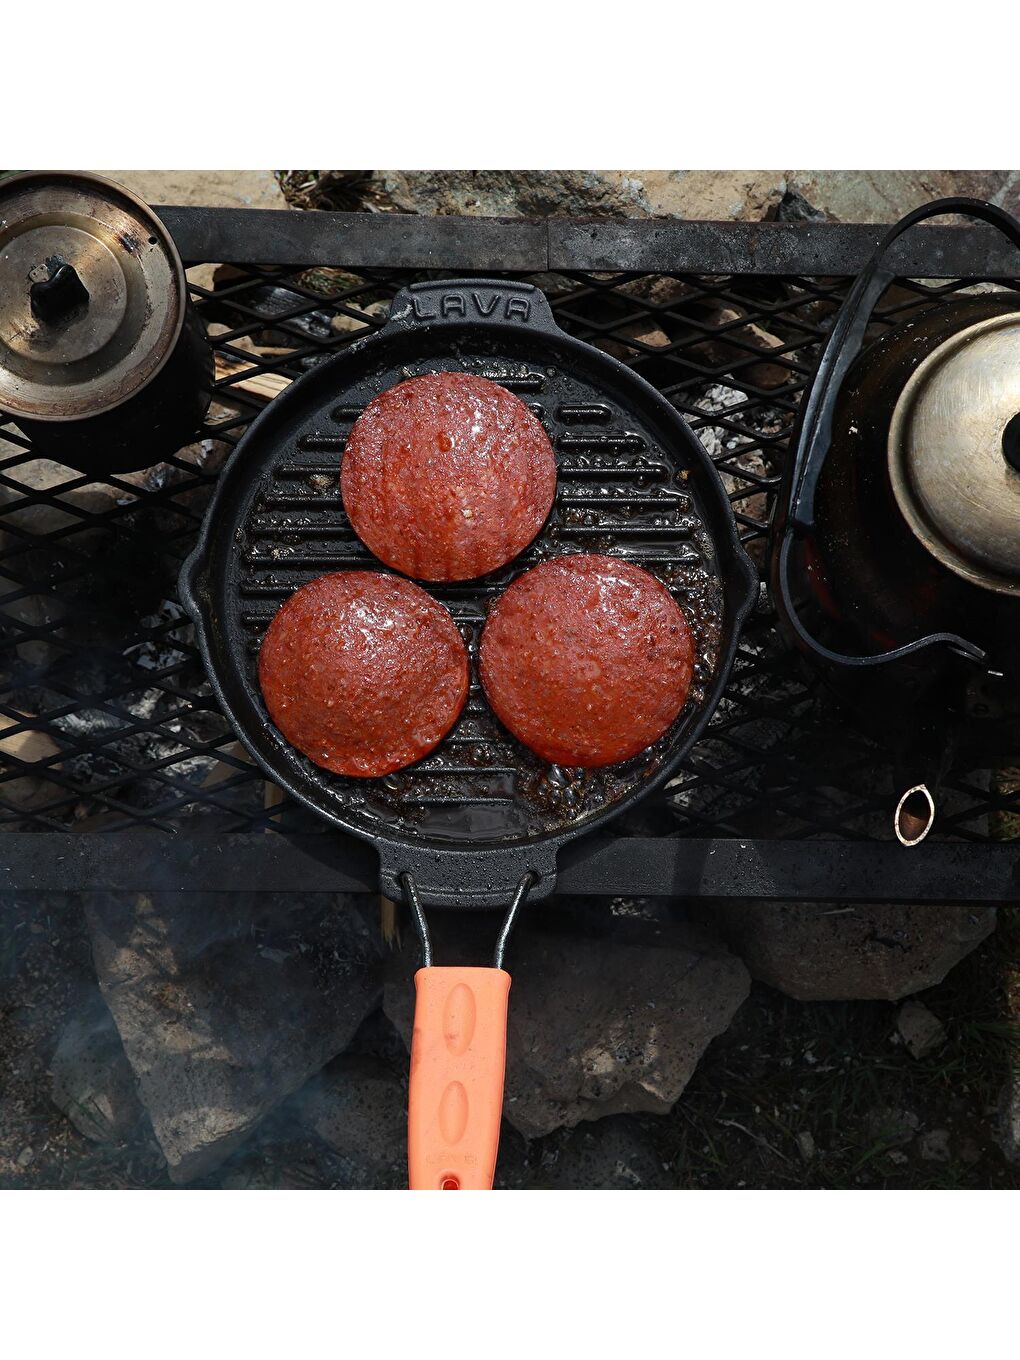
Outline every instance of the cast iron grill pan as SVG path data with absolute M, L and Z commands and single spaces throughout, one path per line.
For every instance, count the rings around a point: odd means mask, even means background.
M 558 330 L 544 295 L 528 285 L 477 281 L 416 285 L 396 295 L 386 328 L 311 371 L 270 404 L 242 440 L 220 480 L 197 547 L 182 569 L 182 596 L 194 620 L 216 696 L 267 777 L 338 827 L 374 842 L 380 850 L 383 888 L 397 895 L 399 874 L 413 871 L 425 901 L 463 905 L 501 902 L 526 870 L 538 876 L 534 897 L 552 888 L 557 848 L 568 838 L 594 828 L 667 779 L 700 733 L 722 692 L 756 578 L 739 544 L 729 504 L 709 456 L 672 406 L 622 363 Z M 489 377 L 520 396 L 543 423 L 557 453 L 558 491 L 551 515 L 535 542 L 506 567 L 472 582 L 422 584 L 452 612 L 472 655 L 472 682 L 464 713 L 446 739 L 416 766 L 379 779 L 353 779 L 322 770 L 285 741 L 267 717 L 257 679 L 258 648 L 276 608 L 299 586 L 325 572 L 353 569 L 388 570 L 358 541 L 343 511 L 338 477 L 345 439 L 368 400 L 403 379 L 438 370 L 461 370 Z M 620 765 L 585 772 L 547 765 L 508 735 L 490 712 L 477 677 L 477 645 L 489 604 L 524 568 L 570 552 L 601 552 L 639 563 L 664 583 L 684 609 L 696 636 L 697 658 L 692 694 L 674 725 L 653 747 Z

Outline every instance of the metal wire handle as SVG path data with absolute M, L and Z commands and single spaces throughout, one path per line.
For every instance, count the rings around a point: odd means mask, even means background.
M 529 870 L 520 880 L 504 920 L 496 943 L 493 960 L 493 967 L 501 970 L 508 940 L 520 910 L 526 900 L 529 890 L 537 880 L 537 875 Z M 413 876 L 405 871 L 398 879 L 409 902 L 422 948 L 422 967 L 432 967 L 432 944 L 422 903 Z

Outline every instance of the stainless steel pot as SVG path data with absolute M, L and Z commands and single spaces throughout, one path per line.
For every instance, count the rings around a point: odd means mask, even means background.
M 76 172 L 32 172 L 0 180 L 0 410 L 31 438 L 35 450 L 72 467 L 99 474 L 147 467 L 169 455 L 196 434 L 208 405 L 212 386 L 212 356 L 189 304 L 183 265 L 169 233 L 151 210 L 129 191 L 98 176 Z

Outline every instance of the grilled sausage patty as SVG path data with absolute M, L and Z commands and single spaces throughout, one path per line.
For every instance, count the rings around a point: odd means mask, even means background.
M 465 645 L 448 611 L 412 582 L 377 572 L 342 572 L 319 577 L 300 588 L 276 612 L 261 646 L 258 677 L 269 714 L 285 738 L 317 764 L 336 773 L 366 777 L 388 774 L 420 759 L 446 735 L 461 712 L 468 690 L 469 667 Z
M 491 609 L 480 644 L 481 680 L 494 712 L 511 733 L 545 760 L 567 766 L 595 767 L 620 762 L 644 749 L 665 732 L 684 706 L 693 675 L 694 641 L 683 613 L 663 585 L 643 569 L 623 560 L 593 554 L 564 556 L 538 565 L 517 578 Z
M 342 459 L 341 488 L 344 507 L 357 535 L 380 560 L 409 576 L 432 581 L 471 580 L 504 565 L 526 547 L 539 532 L 553 504 L 556 482 L 555 455 L 542 425 L 520 399 L 491 380 L 460 372 L 442 372 L 413 378 L 384 391 L 367 406 L 352 428 Z

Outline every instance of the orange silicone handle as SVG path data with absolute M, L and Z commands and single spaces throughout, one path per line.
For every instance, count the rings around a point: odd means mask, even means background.
M 415 974 L 416 1002 L 410 1066 L 408 1140 L 409 1185 L 411 1189 L 491 1189 L 499 1142 L 505 1070 L 507 1012 L 510 974 L 492 967 L 426 967 Z

